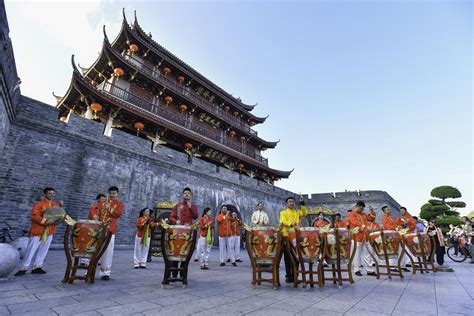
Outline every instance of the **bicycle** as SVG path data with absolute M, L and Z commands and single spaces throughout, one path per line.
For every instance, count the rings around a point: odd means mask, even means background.
M 459 244 L 451 244 L 448 248 L 446 252 L 449 258 L 454 261 L 457 262 L 464 262 L 466 259 L 471 257 L 471 253 L 469 249 L 469 245 L 465 242 L 463 237 L 461 237 L 457 243 Z M 457 255 L 456 254 L 456 248 L 458 248 Z

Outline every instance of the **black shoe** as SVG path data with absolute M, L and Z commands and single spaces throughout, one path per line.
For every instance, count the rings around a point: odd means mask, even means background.
M 141 266 L 138 268 L 142 269 L 146 269 L 146 266 Z
M 37 269 L 33 269 L 31 272 L 31 274 L 44 274 L 48 273 L 41 268 L 35 268 Z
M 330 266 L 328 264 L 324 263 L 323 266 L 324 268 L 328 268 Z
M 411 271 L 407 268 L 402 268 L 402 271 L 406 272 L 410 272 Z
M 399 271 L 399 270 L 395 268 L 391 268 L 390 271 L 393 272 L 398 273 Z
M 244 262 L 240 259 L 237 259 L 236 262 L 241 262 L 239 263 Z
M 221 261 L 220 266 L 225 266 L 225 264 L 226 263 L 222 262 Z
M 206 268 L 203 266 L 201 266 L 200 269 L 204 270 Z
M 106 275 L 102 276 L 101 279 L 105 281 L 109 281 L 110 280 L 110 276 Z
M 25 275 L 26 271 L 27 270 L 20 270 L 13 276 L 20 276 Z
M 285 278 L 285 282 L 288 283 L 294 283 L 294 279 L 292 278 Z
M 236 262 L 233 262 L 232 264 L 233 266 L 237 266 Z
M 196 258 L 195 260 L 194 258 L 194 262 L 198 262 L 200 260 Z
M 356 274 L 354 275 L 361 276 L 362 276 L 362 273 L 359 271 L 358 271 L 354 273 Z
M 367 275 L 370 276 L 377 276 L 376 272 L 367 272 Z
M 140 267 L 139 266 L 135 266 L 134 269 L 139 269 Z
M 411 267 L 412 267 L 411 264 L 406 264 L 405 267 L 408 267 L 406 268 Z
M 230 259 L 227 259 L 227 262 L 230 263 L 231 262 Z
M 208 266 L 204 266 L 204 270 L 209 270 L 209 267 Z

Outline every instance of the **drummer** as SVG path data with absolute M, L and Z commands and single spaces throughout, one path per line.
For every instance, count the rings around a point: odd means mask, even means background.
M 117 223 L 122 214 L 124 206 L 122 202 L 117 198 L 119 190 L 116 186 L 112 186 L 108 189 L 109 197 L 105 200 L 100 201 L 94 211 L 90 215 L 100 221 L 109 223 L 109 231 L 112 235 L 107 248 L 101 258 L 101 264 L 100 275 L 102 280 L 106 281 L 110 280 L 111 269 L 113 258 L 115 236 L 117 229 Z
M 319 212 L 318 215 L 318 219 L 314 221 L 313 226 L 314 227 L 319 228 L 330 225 L 329 221 L 328 221 L 324 218 L 324 214 L 323 212 Z
M 387 230 L 398 231 L 403 228 L 403 222 L 401 218 L 396 218 L 392 217 L 391 209 L 387 206 L 383 206 L 381 210 L 385 213 L 382 219 L 382 222 L 384 230 Z M 410 272 L 410 270 L 405 266 L 405 262 L 406 264 L 408 258 L 406 254 L 405 254 L 401 261 L 402 270 L 406 272 Z M 397 258 L 392 258 L 390 264 L 391 265 L 396 265 Z M 394 269 L 391 269 L 392 272 L 398 272 L 398 269 L 392 268 Z M 400 254 L 402 250 L 400 247 Z
M 101 193 L 96 196 L 96 203 L 92 204 L 89 211 L 89 217 L 88 215 L 89 220 L 98 220 L 97 212 L 96 208 L 98 207 L 100 203 L 106 200 L 106 196 L 103 194 Z
M 348 225 L 347 220 L 343 220 L 341 219 L 341 215 L 340 213 L 336 213 L 335 216 L 334 227 L 337 228 L 347 228 Z
M 182 190 L 182 197 L 183 201 L 175 205 L 172 210 L 169 221 L 171 225 L 184 225 L 191 226 L 193 220 L 197 219 L 199 215 L 197 206 L 191 203 L 192 197 L 192 193 L 191 188 L 187 187 Z M 178 275 L 178 271 L 173 270 L 172 274 L 175 279 Z M 176 260 L 172 262 L 173 267 L 177 267 L 178 263 Z M 184 268 L 184 262 L 181 262 L 181 268 Z
M 372 266 L 372 260 L 370 256 L 367 251 L 367 246 L 366 241 L 368 237 L 368 223 L 374 222 L 376 215 L 375 211 L 371 206 L 370 208 L 371 214 L 366 214 L 363 212 L 365 208 L 365 203 L 361 201 L 358 201 L 355 206 L 354 210 L 351 211 L 348 215 L 348 219 L 349 227 L 352 229 L 358 228 L 358 231 L 356 235 L 356 251 L 353 264 L 355 273 L 358 276 L 363 276 L 360 270 L 361 266 L 362 259 L 368 275 L 373 276 L 377 276 Z
M 400 207 L 400 219 L 404 228 L 409 228 L 408 233 L 413 233 L 416 228 L 416 222 L 414 218 L 409 214 L 408 215 L 407 208 L 405 207 Z
M 267 214 L 264 210 L 264 205 L 262 202 L 258 202 L 256 206 L 256 211 L 252 213 L 251 221 L 254 227 L 255 226 L 265 226 L 269 225 L 269 219 Z
M 288 239 L 288 232 L 290 228 L 298 227 L 300 222 L 301 218 L 307 216 L 308 212 L 305 206 L 304 198 L 300 195 L 300 209 L 295 209 L 296 201 L 294 197 L 289 197 L 286 199 L 287 207 L 286 209 L 280 212 L 280 224 L 282 227 L 282 232 L 283 238 Z M 286 274 L 286 283 L 293 283 L 294 279 L 293 268 L 290 255 L 292 255 L 290 251 L 291 250 L 284 246 L 284 258 Z M 296 258 L 293 259 L 296 260 Z
M 48 225 L 48 219 L 43 217 L 44 212 L 49 208 L 53 207 L 62 206 L 62 202 L 53 201 L 55 194 L 55 188 L 47 187 L 43 190 L 44 198 L 34 204 L 31 214 L 31 227 L 29 233 L 29 240 L 25 256 L 20 265 L 19 271 L 14 276 L 21 276 L 25 274 L 35 256 L 31 273 L 34 274 L 46 274 L 47 272 L 42 269 L 43 263 L 49 249 L 53 236 L 57 231 L 55 225 Z

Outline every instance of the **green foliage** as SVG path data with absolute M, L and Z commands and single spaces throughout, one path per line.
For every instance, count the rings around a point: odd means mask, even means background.
M 443 203 L 443 201 L 442 200 L 434 199 L 430 199 L 428 202 L 433 205 L 442 205 Z
M 466 207 L 466 203 L 465 203 L 461 201 L 449 201 L 445 203 L 451 207 L 462 208 Z
M 427 220 L 431 220 L 435 219 L 438 226 L 440 226 L 444 232 L 450 224 L 455 225 L 460 225 L 461 223 L 459 212 L 457 212 L 455 208 L 461 208 L 467 205 L 461 201 L 445 201 L 449 198 L 460 198 L 462 195 L 460 191 L 456 188 L 451 186 L 442 186 L 434 188 L 431 192 L 431 196 L 438 199 L 431 199 L 421 207 L 420 217 Z
M 460 191 L 456 188 L 451 186 L 442 186 L 434 188 L 431 192 L 431 196 L 434 197 L 442 199 L 443 201 L 447 198 L 459 198 L 462 196 Z

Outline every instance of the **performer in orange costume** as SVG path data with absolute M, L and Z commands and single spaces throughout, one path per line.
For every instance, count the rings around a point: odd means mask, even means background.
M 35 203 L 31 212 L 31 227 L 29 233 L 29 240 L 25 256 L 20 266 L 19 270 L 14 276 L 20 276 L 25 274 L 33 259 L 34 256 L 35 258 L 33 265 L 32 274 L 45 274 L 47 272 L 42 269 L 43 263 L 49 249 L 53 236 L 56 232 L 56 225 L 48 225 L 48 220 L 42 216 L 46 209 L 57 206 L 62 206 L 62 202 L 53 201 L 55 194 L 54 188 L 48 187 L 43 190 L 44 195 L 44 199 L 40 200 L 39 202 Z
M 371 215 L 363 213 L 365 207 L 365 203 L 361 201 L 356 203 L 355 208 L 348 215 L 348 220 L 350 229 L 358 228 L 358 231 L 356 235 L 356 251 L 353 263 L 355 274 L 362 277 L 360 270 L 360 265 L 362 260 L 364 261 L 364 265 L 367 271 L 367 275 L 375 276 L 376 274 L 373 269 L 372 265 L 372 261 L 370 256 L 367 251 L 367 244 L 366 240 L 368 240 L 368 223 L 374 222 L 376 213 L 372 207 L 370 207 Z

